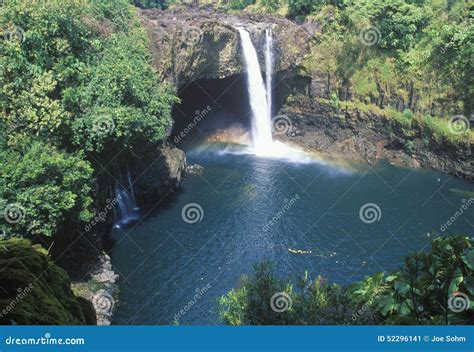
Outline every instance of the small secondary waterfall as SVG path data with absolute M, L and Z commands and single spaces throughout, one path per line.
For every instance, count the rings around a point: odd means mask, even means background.
M 127 165 L 127 176 L 128 190 L 123 186 L 124 182 L 122 174 L 120 172 L 119 179 L 120 182 L 116 182 L 114 188 L 114 194 L 118 207 L 114 208 L 115 222 L 115 226 L 119 227 L 128 223 L 134 220 L 138 219 L 139 216 L 134 193 L 133 186 L 129 170 Z
M 273 46 L 272 31 L 269 27 L 266 31 L 266 50 L 265 54 L 266 76 L 266 82 L 267 104 L 267 108 L 268 118 L 271 122 L 272 116 L 272 85 L 273 65 L 273 61 L 272 44 Z
M 269 104 L 267 101 L 267 94 L 263 78 L 261 72 L 256 50 L 252 43 L 249 32 L 242 28 L 238 27 L 245 59 L 247 74 L 247 80 L 248 90 L 252 112 L 252 135 L 254 147 L 257 154 L 266 154 L 272 147 L 273 141 L 272 136 L 271 121 L 269 109 Z

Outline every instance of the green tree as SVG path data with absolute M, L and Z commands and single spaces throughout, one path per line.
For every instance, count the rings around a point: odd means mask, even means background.
M 92 215 L 91 208 L 92 202 L 91 191 L 92 168 L 80 153 L 73 155 L 58 151 L 55 147 L 39 142 L 24 139 L 16 148 L 8 151 L 0 151 L 0 192 L 2 219 L 0 230 L 8 236 L 16 236 L 39 235 L 51 236 L 58 232 L 64 231 L 67 224 L 69 231 L 74 231 L 74 225 L 81 221 L 88 221 Z
M 294 283 L 275 278 L 271 264 L 266 262 L 256 265 L 252 276 L 242 278 L 240 285 L 219 299 L 220 316 L 224 323 L 235 325 L 276 324 L 370 324 L 378 323 L 391 324 L 466 324 L 472 321 L 474 310 L 474 240 L 461 236 L 446 237 L 432 240 L 431 252 L 418 252 L 407 256 L 402 267 L 389 275 L 378 273 L 345 287 L 329 283 L 321 277 L 311 280 L 307 273 Z M 285 299 L 286 306 L 271 306 L 275 294 Z

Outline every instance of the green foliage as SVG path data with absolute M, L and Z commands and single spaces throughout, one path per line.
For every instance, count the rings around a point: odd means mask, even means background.
M 255 272 L 251 278 L 241 277 L 241 287 L 237 290 L 233 290 L 219 300 L 220 307 L 220 311 L 222 318 L 227 324 L 234 325 L 250 324 L 255 325 L 282 324 L 291 324 L 293 320 L 293 316 L 291 310 L 282 314 L 276 313 L 271 307 L 270 302 L 273 295 L 278 292 L 283 292 L 291 297 L 292 293 L 292 287 L 275 278 L 271 262 L 262 262 L 254 267 Z
M 411 128 L 413 115 L 410 110 L 405 110 L 403 113 L 391 108 L 387 108 L 384 110 L 385 116 L 389 119 L 394 120 L 404 127 L 409 128 Z
M 271 265 L 266 262 L 255 266 L 254 276 L 243 278 L 240 286 L 219 299 L 220 315 L 223 322 L 234 325 L 259 324 L 271 325 L 276 324 L 372 324 L 376 323 L 393 324 L 468 324 L 474 310 L 474 280 L 474 252 L 473 241 L 467 237 L 455 236 L 446 238 L 436 238 L 431 242 L 431 252 L 418 252 L 407 256 L 401 269 L 387 276 L 383 273 L 378 273 L 346 287 L 330 284 L 320 277 L 311 282 L 307 273 L 299 279 L 294 290 L 292 283 L 275 278 Z M 286 293 L 287 304 L 282 312 L 275 311 L 271 305 L 273 294 Z M 461 311 L 451 310 L 455 297 L 467 297 L 471 304 Z
M 451 7 L 442 12 L 438 17 L 434 17 L 432 23 L 427 29 L 428 36 L 424 42 L 428 56 L 428 61 L 438 74 L 441 80 L 453 86 L 455 96 L 464 102 L 464 115 L 469 116 L 474 110 L 473 102 L 474 86 L 474 76 L 472 73 L 474 70 L 474 27 L 472 24 L 472 6 L 469 10 L 466 3 L 460 1 L 454 3 Z
M 380 46 L 391 51 L 401 50 L 406 51 L 416 42 L 417 36 L 421 34 L 421 29 L 426 25 L 427 21 L 423 9 L 415 5 L 408 3 L 404 0 L 390 0 L 381 2 L 376 1 L 372 2 L 368 2 L 366 10 L 369 15 L 368 18 L 372 24 L 376 26 L 380 31 Z
M 0 225 L 0 232 L 4 232 L 8 236 L 41 235 L 51 236 L 66 225 L 72 227 L 75 221 L 86 221 L 92 216 L 91 209 L 92 200 L 89 195 L 91 190 L 90 183 L 92 176 L 92 169 L 89 163 L 80 154 L 72 155 L 58 151 L 55 147 L 39 142 L 32 142 L 27 140 L 20 146 L 10 151 L 0 151 L 0 177 L 2 181 L 0 187 L 1 209 L 5 209 L 10 205 L 15 204 L 19 206 L 19 212 L 24 213 L 19 217 L 20 221 L 11 223 L 3 219 Z
M 428 115 L 424 115 L 422 121 L 423 127 L 427 134 L 439 143 L 443 142 L 447 142 L 452 144 L 465 143 L 474 143 L 474 131 L 468 130 L 463 134 L 454 134 L 451 129 L 449 125 L 449 121 Z
M 245 8 L 250 5 L 254 4 L 255 2 L 255 0 L 221 0 L 221 2 L 224 6 L 225 8 L 235 10 L 241 10 Z
M 275 12 L 286 2 L 283 0 L 260 0 L 260 4 L 266 9 L 273 12 Z
M 149 57 L 144 34 L 141 30 L 134 29 L 126 33 L 114 35 L 110 38 L 104 50 L 99 57 L 97 63 L 91 71 L 90 80 L 81 86 L 77 90 L 66 103 L 73 106 L 76 100 L 80 100 L 76 109 L 84 111 L 83 115 L 74 121 L 73 126 L 74 141 L 79 145 L 83 145 L 87 150 L 101 152 L 106 146 L 109 153 L 124 146 L 133 147 L 134 144 L 157 143 L 165 137 L 167 128 L 171 125 L 171 104 L 176 101 L 170 86 L 159 84 L 149 64 Z
M 13 33 L 20 34 L 0 42 L 0 146 L 2 183 L 0 193 L 3 198 L 1 210 L 8 204 L 21 204 L 26 215 L 20 223 L 1 225 L 8 235 L 52 235 L 62 231 L 64 224 L 71 224 L 70 231 L 74 233 L 74 226 L 91 217 L 90 185 L 94 178 L 94 172 L 85 156 L 95 163 L 123 151 L 115 161 L 119 164 L 133 152 L 152 147 L 163 140 L 170 125 L 171 106 L 176 99 L 169 85 L 160 84 L 151 65 L 147 37 L 134 14 L 130 0 L 98 1 L 89 0 L 73 1 L 52 0 L 47 2 L 31 1 L 8 2 L 0 8 L 0 28 L 17 29 Z
M 370 298 L 373 302 L 371 308 L 382 322 L 392 324 L 459 324 L 468 323 L 474 307 L 458 312 L 453 311 L 449 306 L 450 298 L 460 294 L 466 295 L 471 302 L 474 297 L 474 291 L 472 285 L 473 269 L 473 242 L 467 237 L 450 237 L 448 238 L 438 238 L 432 241 L 431 253 L 421 252 L 415 253 L 406 257 L 404 265 L 400 270 L 386 277 L 382 275 L 377 284 L 371 286 L 370 282 L 373 278 L 369 278 L 348 288 L 348 292 L 354 303 L 360 306 Z
M 311 2 L 311 6 L 300 10 L 293 9 L 292 16 L 309 14 L 311 20 L 319 25 L 323 32 L 318 36 L 304 62 L 305 73 L 314 75 L 321 73 L 334 75 L 340 93 L 345 93 L 343 98 L 359 100 L 364 103 L 377 105 L 382 109 L 390 106 L 402 112 L 407 108 L 414 113 L 435 115 L 447 120 L 454 115 L 462 114 L 468 117 L 473 113 L 474 75 L 473 59 L 474 55 L 472 14 L 464 1 L 455 1 L 448 4 L 442 1 L 434 0 L 416 2 L 404 0 L 346 2 L 342 5 L 333 3 L 320 6 L 318 2 Z M 460 141 L 456 136 L 452 136 L 451 141 Z
M 415 144 L 413 141 L 409 140 L 405 142 L 405 148 L 407 153 L 412 154 L 414 153 L 416 149 Z
M 92 303 L 80 297 L 75 296 L 71 289 L 70 280 L 66 272 L 51 261 L 44 250 L 40 250 L 37 246 L 33 246 L 26 240 L 13 239 L 1 242 L 0 249 L 0 267 L 8 269 L 0 271 L 0 311 L 0 325 L 8 325 L 13 323 L 23 325 L 71 325 L 96 324 L 96 317 Z
M 326 1 L 322 0 L 288 0 L 289 9 L 290 11 L 290 15 L 295 16 L 307 15 L 318 9 Z
M 133 0 L 133 4 L 138 7 L 143 8 L 158 8 L 165 9 L 174 1 L 166 0 Z

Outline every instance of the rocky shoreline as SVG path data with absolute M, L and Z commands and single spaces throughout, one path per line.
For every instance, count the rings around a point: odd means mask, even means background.
M 406 137 L 403 128 L 397 121 L 389 120 L 385 117 L 372 113 L 366 113 L 355 109 L 338 110 L 323 104 L 312 106 L 304 99 L 284 106 L 280 111 L 281 116 L 287 116 L 290 122 L 287 133 L 283 134 L 280 138 L 300 146 L 305 150 L 314 151 L 333 158 L 340 158 L 366 162 L 372 165 L 379 160 L 385 160 L 396 165 L 414 168 L 422 167 L 447 173 L 468 181 L 474 181 L 474 162 L 472 156 L 472 145 L 452 145 L 444 143 L 439 143 L 418 127 L 413 129 L 410 139 Z
M 118 303 L 119 289 L 117 282 L 119 276 L 114 272 L 110 258 L 106 253 L 102 253 L 99 257 L 97 263 L 91 273 L 89 281 L 83 282 L 72 282 L 72 288 L 76 295 L 84 298 L 92 302 L 96 315 L 97 325 L 110 325 L 113 312 L 117 301 Z
M 95 312 L 98 325 L 110 325 L 114 309 L 118 305 L 119 289 L 118 282 L 119 276 L 115 272 L 107 251 L 107 236 L 113 224 L 113 212 L 109 207 L 119 206 L 112 199 L 111 183 L 103 183 L 98 189 L 96 203 L 96 214 L 101 214 L 97 223 L 89 224 L 84 230 L 80 239 L 62 255 L 58 264 L 66 270 L 72 279 L 72 288 L 76 295 L 91 301 Z M 133 180 L 138 206 L 146 208 L 163 199 L 178 188 L 185 178 L 187 171 L 186 155 L 179 149 L 164 143 L 153 149 L 143 151 L 132 160 L 128 160 L 130 167 L 129 171 Z M 55 250 L 59 251 L 60 247 Z

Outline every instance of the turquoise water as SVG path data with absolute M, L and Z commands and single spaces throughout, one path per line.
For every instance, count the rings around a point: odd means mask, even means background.
M 306 269 L 313 276 L 322 275 L 330 281 L 345 284 L 358 280 L 369 274 L 397 269 L 406 254 L 426 247 L 430 238 L 443 233 L 440 229 L 470 196 L 458 190 L 474 192 L 474 186 L 451 176 L 431 171 L 400 168 L 381 162 L 374 166 L 362 165 L 356 170 L 347 170 L 319 163 L 301 164 L 246 155 L 220 154 L 206 150 L 201 152 L 188 152 L 189 164 L 197 162 L 205 168 L 201 175 L 190 175 L 178 192 L 168 199 L 160 201 L 155 208 L 143 211 L 141 221 L 127 228 L 113 230 L 111 236 L 116 241 L 112 253 L 112 261 L 120 278 L 120 298 L 114 317 L 114 324 L 171 324 L 177 316 L 180 324 L 219 324 L 216 299 L 236 285 L 241 274 L 251 272 L 253 263 L 267 259 L 274 261 L 279 277 L 302 275 Z M 473 236 L 474 212 L 468 208 L 445 232 L 460 233 Z M 197 218 L 183 220 L 182 209 L 191 202 L 197 204 Z M 361 221 L 360 208 L 367 204 L 374 210 L 375 217 L 370 217 L 370 211 Z M 288 249 L 305 251 L 293 254 Z

